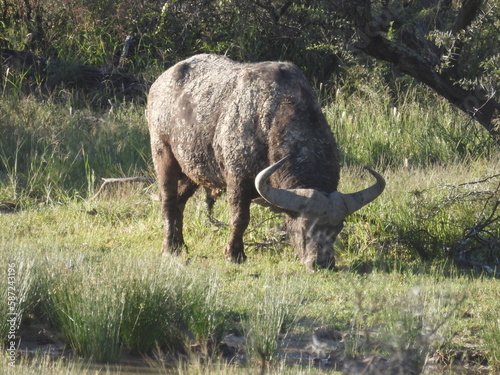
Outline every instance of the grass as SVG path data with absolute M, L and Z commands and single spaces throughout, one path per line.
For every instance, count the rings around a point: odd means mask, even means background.
M 49 316 L 51 322 L 60 331 L 76 354 L 99 362 L 116 361 L 120 358 L 120 330 L 125 308 L 125 293 L 112 282 L 106 284 L 96 273 L 93 269 L 84 265 L 72 264 L 70 268 L 78 267 L 80 272 L 75 272 L 70 269 L 64 269 L 65 264 L 58 264 L 62 272 L 53 272 L 49 277 L 45 285 L 46 292 L 42 294 L 44 309 Z
M 117 362 L 126 354 L 149 354 L 158 348 L 174 352 L 185 352 L 193 340 L 197 343 L 213 342 L 216 346 L 221 340 L 224 313 L 222 307 L 217 305 L 215 284 L 212 277 L 190 274 L 179 268 L 177 260 L 166 257 L 147 258 L 130 254 L 124 258 L 122 254 L 85 253 L 75 256 L 59 254 L 65 250 L 58 248 L 55 252 L 42 251 L 35 255 L 36 249 L 29 246 L 17 246 L 17 251 L 24 257 L 33 259 L 33 268 L 37 270 L 37 279 L 31 283 L 31 298 L 33 303 L 27 314 L 35 319 L 46 322 L 57 329 L 74 354 L 100 363 Z M 9 243 L 4 247 L 9 250 Z
M 303 298 L 303 289 L 295 286 L 301 281 L 295 278 L 282 278 L 280 281 L 277 277 L 269 276 L 272 277 L 264 282 L 262 293 L 252 296 L 254 300 L 250 302 L 250 306 L 254 306 L 247 313 L 243 323 L 243 329 L 245 332 L 245 337 L 247 360 L 257 360 L 261 369 L 261 373 L 265 372 L 266 368 L 274 362 L 280 345 L 280 340 L 284 340 L 289 329 L 294 325 L 298 312 L 298 307 L 301 303 Z
M 500 354 L 499 350 L 500 346 L 500 322 L 498 318 L 497 314 L 491 313 L 486 313 L 484 317 L 484 323 L 485 341 L 486 347 L 488 351 L 488 359 L 491 364 L 493 372 L 498 373 L 500 370 Z
M 474 236 L 465 236 L 487 218 L 498 198 L 498 152 L 480 132 L 470 139 L 468 121 L 439 101 L 417 101 L 417 89 L 396 106 L 385 91 L 368 91 L 353 96 L 339 91 L 325 111 L 337 136 L 343 157 L 340 191 L 351 192 L 371 184 L 370 177 L 359 167 L 363 164 L 375 165 L 387 179 L 387 189 L 379 199 L 347 219 L 346 226 L 337 241 L 337 271 L 306 272 L 282 237 L 280 217 L 258 206 L 251 206 L 252 221 L 245 238 L 249 260 L 243 265 L 227 264 L 221 255 L 229 228 L 209 226 L 202 193 L 195 195 L 186 208 L 185 237 L 189 251 L 176 258 L 160 255 L 162 227 L 156 187 L 145 184 L 111 187 L 96 199 L 92 199 L 101 177 L 152 175 L 147 131 L 141 107 L 127 102 L 105 111 L 95 111 L 69 98 L 2 97 L 0 127 L 0 263 L 16 263 L 20 315 L 22 320 L 18 336 L 22 341 L 23 327 L 41 323 L 56 331 L 66 346 L 71 361 L 21 355 L 14 369 L 3 363 L 0 368 L 4 373 L 95 373 L 95 362 L 105 371 L 126 362 L 130 356 L 148 356 L 150 368 L 157 373 L 203 374 L 214 373 L 317 373 L 320 366 L 330 372 L 366 369 L 378 374 L 393 368 L 419 372 L 438 356 L 443 363 L 458 363 L 471 351 L 498 372 L 498 323 L 493 311 L 499 311 L 498 284 L 494 277 L 498 263 L 498 223 L 492 222 Z M 216 349 L 228 332 L 245 337 L 245 359 L 228 364 L 218 356 Z M 320 327 L 339 332 L 343 339 L 312 342 L 312 334 Z M 215 206 L 215 218 L 228 223 L 228 205 L 222 198 Z M 7 312 L 7 277 L 0 278 L 0 311 Z M 466 263 L 480 266 L 475 272 L 458 266 Z M 5 339 L 9 327 L 3 321 L 0 332 Z
M 246 332 L 249 358 L 258 358 L 257 362 L 250 361 L 242 370 L 271 363 L 270 371 L 284 365 L 282 357 L 275 354 L 309 340 L 315 329 L 322 326 L 333 327 L 343 333 L 343 339 L 336 348 L 326 350 L 337 354 L 339 363 L 355 367 L 361 358 L 379 355 L 397 364 L 400 359 L 412 356 L 416 367 L 423 366 L 431 355 L 437 351 L 452 353 L 465 351 L 470 340 L 476 341 L 475 351 L 495 354 L 495 319 L 488 313 L 498 308 L 498 283 L 490 277 L 468 275 L 446 262 L 390 261 L 387 254 L 367 253 L 369 244 L 357 252 L 344 246 L 354 234 L 349 233 L 340 237 L 339 270 L 306 273 L 289 248 L 282 245 L 281 253 L 250 246 L 248 263 L 239 266 L 225 263 L 221 254 L 225 237 L 223 228 L 215 232 L 206 223 L 202 194 L 197 195 L 187 208 L 187 215 L 192 218 L 187 226 L 189 253 L 172 259 L 159 256 L 161 233 L 158 204 L 151 203 L 149 194 L 132 188 L 128 195 L 123 191 L 93 203 L 83 200 L 4 215 L 1 235 L 2 263 L 7 263 L 8 255 L 16 252 L 18 261 L 30 259 L 32 272 L 25 321 L 36 320 L 49 321 L 74 351 L 85 358 L 105 362 L 122 360 L 130 353 L 154 354 L 159 347 L 166 352 L 208 351 L 209 344 L 220 341 L 223 331 Z M 266 211 L 256 207 L 250 234 L 251 241 L 266 243 L 276 229 L 261 229 L 261 219 L 270 219 Z M 420 184 L 432 184 L 428 175 L 420 171 Z M 226 204 L 219 201 L 216 212 L 228 210 Z M 370 260 L 371 267 L 361 263 L 359 257 Z M 186 362 L 190 372 L 199 364 Z M 397 191 L 406 187 L 395 184 L 391 189 Z M 381 204 L 391 209 L 389 198 Z M 223 366 L 214 358 L 213 366 Z M 453 361 L 454 355 L 449 353 L 448 361 Z M 353 225 L 367 226 L 362 222 Z
M 377 166 L 389 166 L 393 168 L 406 167 L 421 167 L 453 163 L 465 157 L 487 157 L 495 149 L 494 142 L 469 119 L 421 86 L 410 87 L 404 92 L 395 92 L 383 87 L 374 88 L 373 83 L 362 83 L 357 83 L 357 90 L 352 94 L 341 88 L 333 95 L 329 102 L 334 104 L 327 105 L 325 111 L 328 120 L 333 126 L 333 130 L 341 149 L 344 163 Z
M 96 177 L 119 176 L 137 173 L 147 168 L 146 157 L 149 140 L 142 112 L 131 105 L 124 105 L 116 114 L 112 111 L 96 114 L 88 108 L 74 108 L 71 99 L 62 104 L 55 100 L 51 100 L 41 103 L 33 97 L 22 99 L 13 98 L 0 100 L 0 108 L 4 115 L 0 123 L 0 135 L 2 139 L 2 146 L 0 150 L 0 171 L 2 178 L 2 186 L 0 193 L 2 202 L 8 201 L 16 205 L 23 206 L 34 201 L 48 204 L 61 202 L 70 197 L 91 195 Z

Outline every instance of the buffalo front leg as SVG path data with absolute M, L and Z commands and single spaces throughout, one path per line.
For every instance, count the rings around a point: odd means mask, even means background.
M 236 191 L 228 191 L 228 196 L 230 208 L 230 236 L 224 252 L 226 259 L 236 263 L 242 263 L 247 259 L 244 251 L 243 236 L 246 229 L 249 223 L 250 217 L 250 207 L 251 199 L 249 193 L 243 188 L 241 188 Z M 252 186 L 251 182 L 248 186 Z

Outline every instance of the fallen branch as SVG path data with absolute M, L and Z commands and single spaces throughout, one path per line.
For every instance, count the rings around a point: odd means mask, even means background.
M 466 229 L 462 238 L 459 243 L 458 263 L 473 268 L 479 268 L 485 271 L 492 276 L 499 276 L 500 274 L 497 270 L 499 260 L 498 257 L 499 241 L 496 233 L 492 230 L 488 230 L 488 227 L 492 227 L 492 224 L 500 220 L 500 215 L 497 214 L 497 210 L 500 206 L 500 200 L 497 198 L 500 191 L 500 182 L 494 192 L 492 192 L 490 197 L 487 199 L 480 216 L 483 218 L 474 225 Z M 467 258 L 467 254 L 472 252 L 478 248 L 487 249 L 488 253 L 496 264 L 495 267 L 491 267 L 486 264 L 471 260 Z M 495 199 L 489 215 L 485 218 L 485 213 L 492 199 Z
M 487 272 L 488 275 L 497 277 L 499 273 L 493 268 L 485 264 L 467 259 L 463 258 L 458 258 L 457 263 L 468 268 L 475 269 L 479 269 Z
M 102 191 L 106 185 L 113 183 L 121 183 L 140 182 L 144 182 L 152 184 L 156 181 L 154 178 L 148 177 L 127 177 L 123 178 L 102 178 L 103 182 L 104 181 L 96 193 L 91 199 L 95 199 Z

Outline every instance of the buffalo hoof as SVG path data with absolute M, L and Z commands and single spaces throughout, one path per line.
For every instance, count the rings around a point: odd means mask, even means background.
M 226 257 L 225 255 L 226 260 L 231 262 L 233 263 L 240 264 L 245 262 L 247 258 L 245 254 L 244 253 L 234 254 L 227 254 L 226 252 Z
M 315 264 L 315 268 L 320 269 L 324 269 L 333 270 L 336 268 L 335 265 L 335 259 L 331 259 L 327 261 L 318 262 Z
M 183 251 L 187 251 L 187 247 L 185 244 L 175 245 L 170 244 L 164 242 L 162 248 L 162 254 L 167 254 L 179 256 Z
M 322 269 L 334 270 L 336 269 L 335 264 L 335 259 L 331 259 L 327 261 L 322 261 L 314 260 L 306 259 L 308 260 L 303 260 L 303 264 L 305 265 L 307 270 L 312 271 Z

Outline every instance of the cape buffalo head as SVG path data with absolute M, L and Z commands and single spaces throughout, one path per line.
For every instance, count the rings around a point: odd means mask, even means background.
M 288 234 L 291 242 L 302 262 L 309 268 L 316 266 L 327 268 L 334 268 L 335 262 L 333 244 L 337 236 L 343 227 L 344 219 L 348 216 L 374 200 L 382 193 L 385 187 L 385 181 L 382 176 L 370 168 L 365 168 L 376 178 L 376 183 L 370 187 L 355 193 L 345 194 L 336 191 L 326 194 L 314 189 L 280 189 L 270 186 L 266 180 L 287 161 L 288 156 L 261 171 L 255 178 L 255 186 L 262 198 L 271 205 L 287 213 L 286 225 Z

